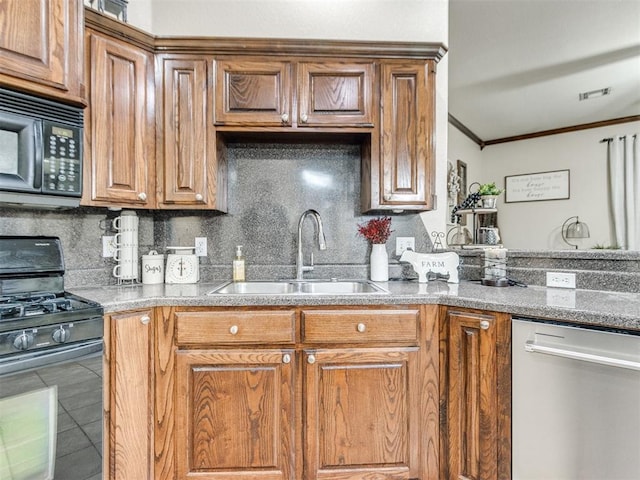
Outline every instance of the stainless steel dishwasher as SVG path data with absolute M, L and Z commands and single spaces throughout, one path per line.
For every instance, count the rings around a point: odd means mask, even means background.
M 512 366 L 513 398 L 512 417 L 513 480 L 570 480 L 640 480 L 640 332 L 627 332 L 570 326 L 566 324 L 544 322 L 526 318 L 513 319 Z

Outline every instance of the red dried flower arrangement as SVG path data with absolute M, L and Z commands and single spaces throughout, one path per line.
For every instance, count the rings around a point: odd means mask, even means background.
M 369 220 L 366 224 L 358 225 L 358 233 L 373 244 L 385 244 L 389 238 L 392 232 L 391 228 L 391 217 L 382 217 Z

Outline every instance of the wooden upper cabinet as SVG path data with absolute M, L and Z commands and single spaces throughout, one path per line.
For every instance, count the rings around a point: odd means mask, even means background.
M 435 162 L 434 130 L 435 126 L 433 61 L 409 61 L 399 62 L 384 61 L 381 66 L 381 115 L 379 163 L 372 157 L 370 198 L 366 199 L 365 210 L 378 209 L 428 210 L 434 209 L 434 184 Z
M 142 49 L 122 41 L 88 30 L 86 40 L 89 52 L 87 70 L 90 75 L 90 105 L 85 117 L 85 176 L 83 204 L 101 206 L 129 206 L 141 208 L 153 208 L 155 204 L 155 137 L 153 55 Z
M 292 67 L 290 62 L 284 61 L 244 60 L 218 59 L 215 63 L 215 113 L 214 120 L 216 124 L 225 125 L 248 126 L 273 126 L 290 125 L 292 120 L 291 108 L 292 104 Z
M 267 60 L 230 60 L 220 59 L 216 63 L 215 123 L 221 125 L 268 127 L 320 127 L 324 126 L 343 127 L 370 127 L 374 124 L 373 94 L 375 71 L 374 62 L 346 62 L 324 61 L 320 62 Z M 292 81 L 294 68 L 297 72 L 297 84 Z
M 177 479 L 196 478 L 204 480 L 243 479 L 258 478 L 268 480 L 296 480 L 294 454 L 295 450 L 295 408 L 294 354 L 292 350 L 266 349 L 239 350 L 178 350 L 176 364 L 176 405 L 175 410 Z
M 299 62 L 298 67 L 298 126 L 354 126 L 373 127 L 373 87 L 375 68 L 373 62 L 355 63 L 323 62 L 312 63 L 308 62 Z
M 46 96 L 76 103 L 84 104 L 83 54 L 83 0 L 7 0 L 0 2 L 0 84 Z
M 197 208 L 226 210 L 226 196 L 217 194 L 227 192 L 222 187 L 226 182 L 226 173 L 216 160 L 215 136 L 213 129 L 208 126 L 207 107 L 208 103 L 208 61 L 204 59 L 161 57 L 157 57 L 159 75 L 157 88 L 158 108 L 157 124 L 158 132 L 158 207 L 163 208 Z

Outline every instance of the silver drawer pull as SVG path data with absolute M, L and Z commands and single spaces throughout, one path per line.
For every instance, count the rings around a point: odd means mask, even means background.
M 150 323 L 150 317 L 147 315 L 145 315 L 140 318 L 140 322 L 144 325 L 146 325 Z
M 366 325 L 363 323 L 358 323 L 357 327 L 357 331 L 361 333 L 364 333 L 366 330 Z
M 307 360 L 308 363 L 310 364 L 314 364 L 316 361 L 315 355 L 308 355 Z
M 490 326 L 490 322 L 486 320 L 482 320 L 480 323 L 480 328 L 484 330 L 487 330 Z
M 284 354 L 282 360 L 283 363 L 285 364 L 289 364 L 291 362 L 291 358 L 290 354 Z
M 229 331 L 231 335 L 235 335 L 237 334 L 239 329 L 237 325 L 234 325 L 230 327 Z

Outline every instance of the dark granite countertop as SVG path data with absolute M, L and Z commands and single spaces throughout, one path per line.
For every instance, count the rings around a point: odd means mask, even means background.
M 388 294 L 324 295 L 297 294 L 281 295 L 206 295 L 224 281 L 216 282 L 185 285 L 150 285 L 114 286 L 70 289 L 73 293 L 101 303 L 107 313 L 159 306 L 280 306 L 353 305 L 438 304 L 511 313 L 515 316 L 533 317 L 551 319 L 616 328 L 640 330 L 640 294 L 589 290 L 556 289 L 536 286 L 522 287 L 495 287 L 483 286 L 478 283 L 464 281 L 459 284 L 449 284 L 442 282 L 431 282 L 424 284 L 407 281 L 395 281 L 378 283 L 389 290 Z

